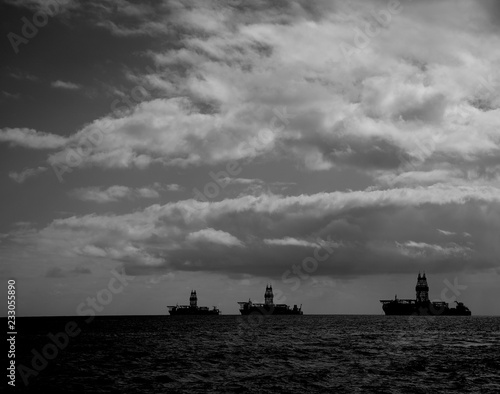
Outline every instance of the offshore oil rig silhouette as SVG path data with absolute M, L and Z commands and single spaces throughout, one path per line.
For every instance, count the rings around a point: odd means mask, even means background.
M 259 313 L 263 315 L 303 315 L 303 312 L 301 311 L 302 305 L 298 308 L 295 304 L 292 310 L 287 304 L 274 304 L 274 298 L 272 286 L 267 284 L 266 289 L 264 296 L 264 304 L 260 303 L 253 303 L 249 298 L 249 302 L 237 302 L 240 306 L 240 313 L 243 315 L 248 315 L 252 313 Z
M 190 305 L 184 305 L 168 306 L 169 311 L 170 315 L 219 315 L 220 313 L 219 309 L 214 306 L 211 310 L 207 307 L 197 307 L 197 296 L 196 291 L 192 290 L 190 296 Z
M 429 301 L 429 289 L 425 273 L 424 272 L 422 277 L 419 271 L 415 289 L 416 291 L 416 299 L 398 299 L 396 295 L 394 300 L 380 300 L 383 310 L 386 315 L 419 315 L 470 316 L 471 312 L 463 303 L 455 301 L 457 305 L 455 308 L 450 308 L 448 303 L 440 301 Z
M 258 313 L 264 315 L 303 315 L 302 309 L 302 305 L 298 308 L 296 304 L 291 308 L 285 304 L 274 304 L 274 298 L 272 286 L 267 284 L 264 296 L 264 303 L 253 303 L 249 298 L 249 302 L 237 302 L 240 306 L 240 311 L 242 315 L 248 315 L 252 313 Z M 192 290 L 190 296 L 190 305 L 183 305 L 167 306 L 167 307 L 171 316 L 180 315 L 220 315 L 220 310 L 214 306 L 212 310 L 207 307 L 197 307 L 197 295 L 195 290 Z

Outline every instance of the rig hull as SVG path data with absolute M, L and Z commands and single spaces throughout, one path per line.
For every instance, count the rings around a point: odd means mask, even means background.
M 254 314 L 258 313 L 262 315 L 303 315 L 303 312 L 299 309 L 292 309 L 288 307 L 280 307 L 264 306 L 260 307 L 254 306 L 245 308 L 244 306 L 240 311 L 241 315 L 247 315 Z
M 405 300 L 392 300 L 383 304 L 383 310 L 386 315 L 412 315 L 435 316 L 471 316 L 471 312 L 468 308 L 459 305 L 455 308 L 451 308 L 446 304 L 442 305 L 442 303 L 432 303 L 432 302 L 420 304 L 415 302 L 411 303 L 404 303 Z
M 205 316 L 210 315 L 219 315 L 220 313 L 221 312 L 217 309 L 213 309 L 211 310 L 207 308 L 207 309 L 195 307 L 196 308 L 190 308 L 192 307 L 185 308 L 173 307 L 169 310 L 169 314 L 172 316 L 176 316 L 197 315 L 201 315 Z

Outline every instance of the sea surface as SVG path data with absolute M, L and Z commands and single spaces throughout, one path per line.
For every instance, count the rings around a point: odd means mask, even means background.
M 500 393 L 500 317 L 464 317 L 307 315 L 303 316 L 268 316 L 260 318 L 235 316 L 178 316 L 142 316 L 98 317 L 88 323 L 82 318 L 17 318 L 16 362 L 30 368 L 33 374 L 25 373 L 26 386 L 18 372 L 15 389 L 28 392 L 101 393 L 301 393 L 307 392 L 353 393 Z M 68 340 L 67 345 L 54 356 L 48 335 L 63 332 L 68 321 L 72 321 L 81 332 Z M 38 372 L 32 365 L 34 354 L 43 354 L 44 348 L 52 360 L 37 361 Z

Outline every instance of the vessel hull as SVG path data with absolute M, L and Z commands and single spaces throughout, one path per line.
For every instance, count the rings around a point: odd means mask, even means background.
M 208 310 L 189 308 L 172 308 L 172 309 L 168 311 L 171 316 L 190 316 L 199 315 L 206 316 L 211 315 L 215 316 L 220 314 L 220 311 L 218 309 L 214 310 Z
M 303 312 L 300 310 L 280 308 L 266 307 L 251 307 L 247 308 L 241 309 L 240 310 L 241 315 L 247 315 L 254 314 L 258 313 L 262 315 L 303 315 Z
M 446 306 L 436 306 L 431 303 L 427 304 L 410 304 L 412 305 L 398 303 L 397 301 L 392 301 L 394 302 L 384 304 L 383 308 L 385 315 L 411 315 L 434 316 L 471 316 L 471 312 L 467 309 L 450 308 Z
M 194 311 L 190 312 L 180 311 L 170 311 L 170 316 L 218 316 L 220 312 L 208 311 Z

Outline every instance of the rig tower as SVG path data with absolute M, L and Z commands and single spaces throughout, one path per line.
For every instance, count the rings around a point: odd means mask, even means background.
M 417 280 L 417 284 L 415 289 L 416 291 L 416 302 L 422 303 L 426 303 L 429 302 L 429 289 L 426 278 L 425 271 L 422 277 L 419 272 L 419 274 Z
M 266 289 L 264 297 L 265 301 L 265 305 L 269 305 L 270 306 L 274 305 L 273 300 L 273 296 L 272 287 L 273 286 L 269 285 L 265 287 L 267 288 Z
M 193 308 L 197 308 L 197 298 L 196 291 L 191 291 L 190 300 L 190 307 Z

